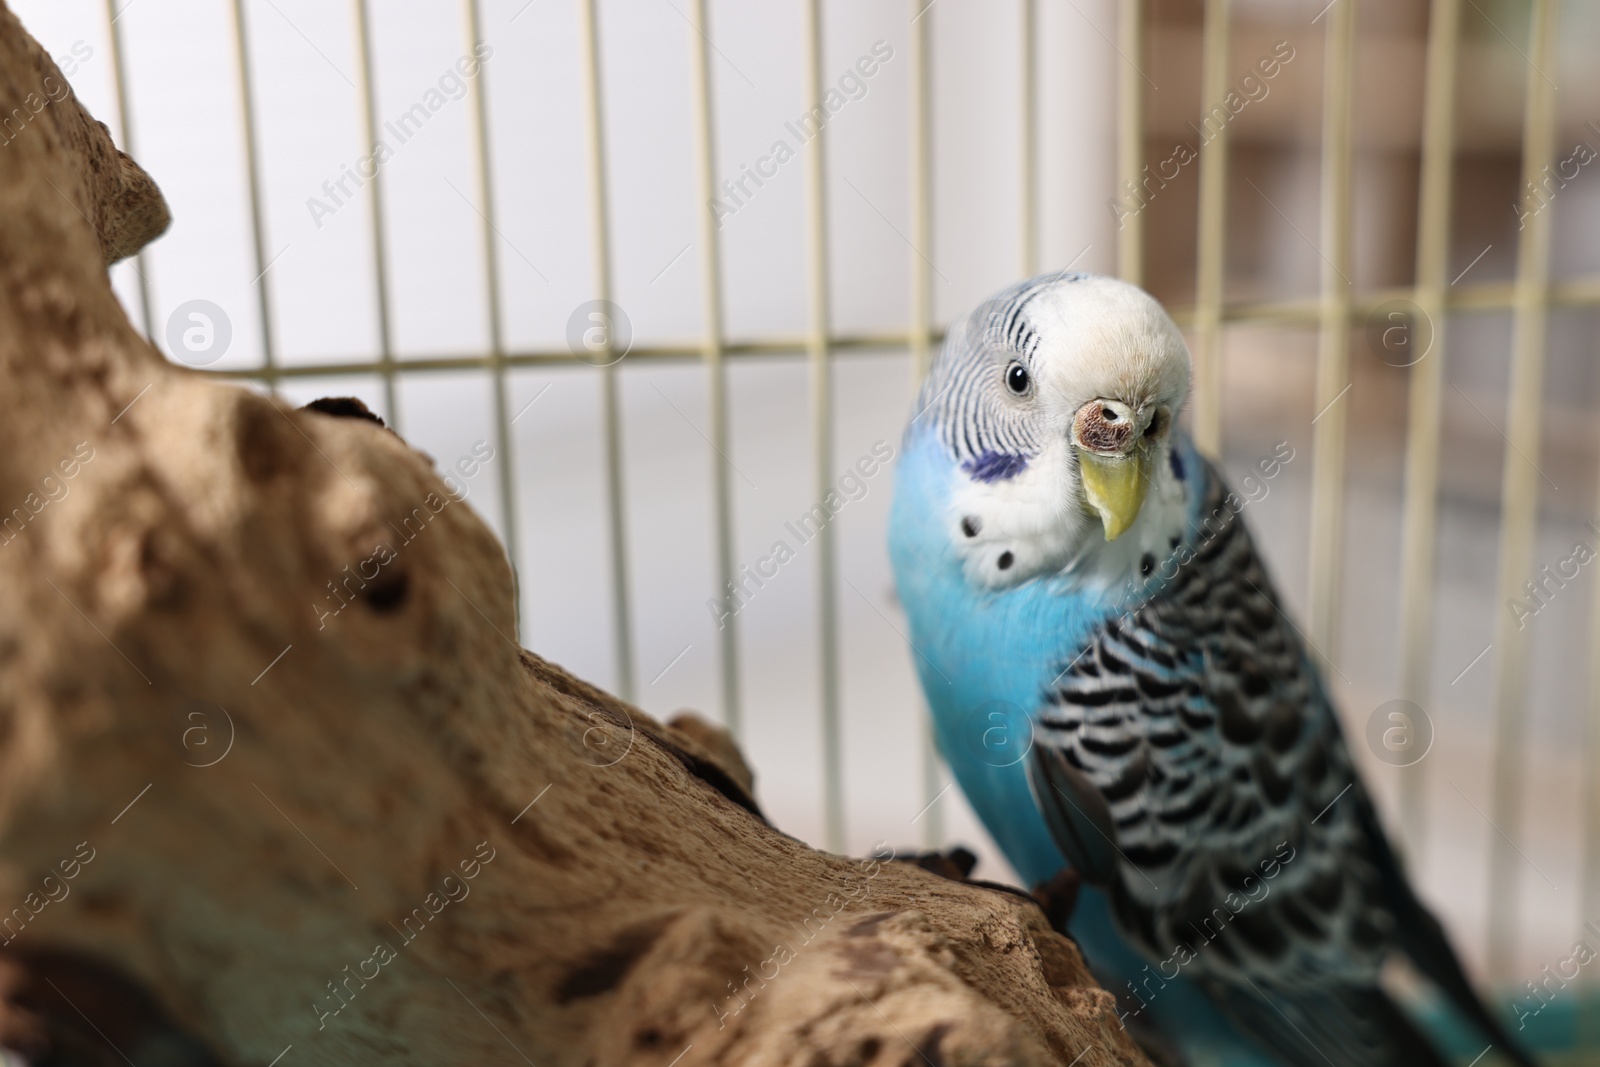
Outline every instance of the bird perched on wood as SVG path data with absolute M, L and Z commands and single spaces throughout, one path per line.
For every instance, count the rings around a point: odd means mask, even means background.
M 1064 273 L 1017 284 L 956 323 L 930 373 L 904 441 L 891 520 L 891 553 L 938 745 L 978 815 L 1024 880 L 1044 884 L 1069 864 L 1087 885 L 1071 924 L 1087 958 L 1126 1005 L 1125 1021 L 1150 1022 L 1189 1052 L 1225 1062 L 1325 1067 L 1415 1067 L 1446 1062 L 1378 982 L 1385 958 L 1403 953 L 1500 1052 L 1531 1066 L 1475 994 L 1438 922 L 1412 890 L 1349 756 L 1319 671 L 1282 606 L 1239 513 L 1243 505 L 1177 422 L 1189 387 L 1189 356 L 1178 329 L 1149 294 L 1112 278 Z

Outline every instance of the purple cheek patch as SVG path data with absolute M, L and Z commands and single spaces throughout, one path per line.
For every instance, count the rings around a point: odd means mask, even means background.
M 1169 453 L 1170 465 L 1174 478 L 1181 482 L 1185 479 L 1185 470 L 1183 462 L 1176 449 L 1171 449 Z
M 1028 456 L 987 451 L 982 454 L 964 463 L 961 467 L 974 479 L 985 483 L 1012 478 L 1022 472 L 1028 464 Z

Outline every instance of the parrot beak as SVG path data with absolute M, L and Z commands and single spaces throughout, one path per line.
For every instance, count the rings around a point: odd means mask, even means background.
M 1150 443 L 1143 433 L 1154 413 L 1144 418 L 1123 402 L 1100 398 L 1083 406 L 1074 418 L 1072 442 L 1077 452 L 1086 504 L 1101 518 L 1107 542 L 1114 541 L 1132 525 L 1140 513 L 1149 485 Z
M 1142 507 L 1148 487 L 1147 456 L 1142 446 L 1125 455 L 1104 455 L 1079 448 L 1080 466 L 1087 502 L 1098 514 L 1103 524 L 1106 542 L 1114 541 L 1135 521 Z

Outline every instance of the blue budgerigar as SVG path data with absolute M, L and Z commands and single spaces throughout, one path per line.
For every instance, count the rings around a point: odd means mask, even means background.
M 1048 882 L 1069 862 L 1084 883 L 1071 930 L 1132 1021 L 1148 1023 L 1196 1061 L 1310 1067 L 1425 1067 L 1446 1062 L 1378 982 L 1385 958 L 1404 955 L 1502 1055 L 1532 1065 L 1474 993 L 1438 922 L 1412 891 L 1351 760 L 1317 667 L 1281 604 L 1220 471 L 1197 452 L 1178 419 L 1189 388 L 1189 355 L 1179 331 L 1154 299 L 1136 287 L 1106 277 L 1059 273 L 1016 285 L 954 324 L 926 383 L 904 441 L 891 523 L 891 557 L 939 747 L 981 820 L 1028 884 Z

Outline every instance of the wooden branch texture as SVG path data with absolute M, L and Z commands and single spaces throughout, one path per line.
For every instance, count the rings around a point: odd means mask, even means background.
M 1026 898 L 945 879 L 879 853 L 862 860 L 822 854 L 772 828 L 756 813 L 736 750 L 704 724 L 664 726 L 516 646 L 507 557 L 485 524 L 449 491 L 429 460 L 372 420 L 301 410 L 170 364 L 133 330 L 108 284 L 106 265 L 157 236 L 168 217 L 158 189 L 68 93 L 49 100 L 58 69 L 0 2 L 0 120 L 16 114 L 0 152 L 0 866 L 0 1037 L 43 1061 L 80 1063 L 633 1065 L 1143 1064 L 1078 955 Z

